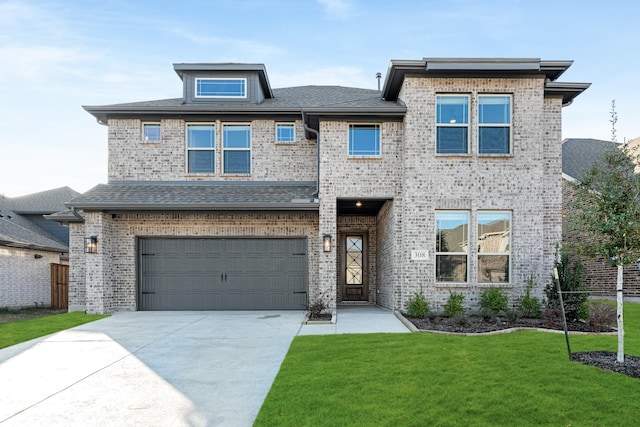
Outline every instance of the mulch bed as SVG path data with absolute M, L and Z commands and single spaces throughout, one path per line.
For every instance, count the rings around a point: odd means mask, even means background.
M 502 317 L 496 318 L 489 322 L 478 316 L 470 315 L 465 324 L 461 325 L 459 320 L 441 316 L 423 319 L 406 318 L 420 330 L 470 334 L 492 332 L 514 328 L 534 328 L 564 331 L 562 323 L 551 325 L 544 319 L 522 318 L 512 321 Z M 591 351 L 591 352 L 572 353 L 572 360 L 579 363 L 597 367 L 604 370 L 619 373 L 640 379 L 640 357 L 626 355 L 624 364 L 617 363 L 617 353 L 608 351 Z M 590 329 L 589 325 L 583 322 L 571 322 L 567 324 L 570 331 L 598 333 Z M 600 332 L 615 332 L 615 329 L 608 328 Z
M 25 309 L 16 310 L 4 309 L 0 310 L 0 324 L 32 319 L 65 313 L 68 311 L 64 309 L 38 308 L 27 308 Z

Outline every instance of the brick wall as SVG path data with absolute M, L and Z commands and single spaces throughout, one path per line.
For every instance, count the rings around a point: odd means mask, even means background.
M 246 122 L 251 124 L 251 175 L 242 177 L 222 175 L 222 124 L 227 122 L 213 119 L 209 122 L 216 125 L 215 173 L 211 175 L 186 175 L 186 124 L 191 123 L 183 120 L 165 119 L 161 121 L 161 141 L 157 143 L 146 143 L 142 141 L 142 121 L 135 119 L 109 119 L 109 180 L 115 181 L 136 180 L 165 180 L 169 181 L 214 179 L 219 180 L 234 180 L 281 181 L 285 180 L 298 181 L 314 181 L 317 175 L 316 142 L 305 138 L 301 120 L 296 121 L 296 142 L 289 144 L 276 144 L 275 127 L 276 122 L 272 120 L 254 120 Z
M 560 238 L 560 210 L 556 200 L 560 200 L 561 146 L 559 131 L 560 99 L 545 100 L 543 94 L 543 78 L 502 79 L 480 78 L 405 78 L 400 96 L 407 106 L 404 129 L 404 160 L 401 263 L 403 275 L 401 306 L 417 291 L 423 290 L 435 309 L 442 308 L 452 290 L 466 294 L 465 304 L 477 309 L 480 292 L 488 286 L 477 282 L 477 249 L 471 245 L 469 256 L 469 275 L 467 284 L 435 283 L 435 211 L 440 210 L 466 210 L 470 212 L 470 241 L 477 242 L 476 218 L 479 210 L 506 210 L 512 212 L 511 249 L 511 282 L 499 285 L 509 293 L 513 303 L 522 293 L 528 276 L 533 273 L 537 286 L 536 293 L 540 294 L 553 263 L 553 246 Z M 477 154 L 477 95 L 503 93 L 512 94 L 512 154 L 501 156 L 481 156 Z M 471 95 L 469 136 L 470 154 L 451 156 L 435 155 L 435 95 L 440 93 L 462 93 Z M 431 255 L 429 261 L 411 262 L 409 253 L 414 249 L 427 249 Z
M 46 251 L 0 246 L 0 308 L 12 308 L 35 307 L 35 301 L 38 305 L 51 306 L 51 284 L 50 263 L 60 263 L 60 253 Z M 37 254 L 41 258 L 34 258 Z
M 584 259 L 584 284 L 586 288 L 591 291 L 590 297 L 594 298 L 606 298 L 611 299 L 616 297 L 617 267 L 612 265 L 602 257 L 595 259 Z M 571 206 L 575 199 L 575 191 L 567 180 L 563 180 L 562 184 L 563 202 L 562 237 L 562 241 L 569 244 L 577 243 L 585 238 L 579 231 L 574 230 L 571 225 L 572 211 Z M 638 265 L 633 265 L 623 270 L 623 286 L 625 298 L 632 298 L 636 299 L 640 298 L 640 273 L 638 269 Z
M 85 233 L 98 236 L 98 254 L 86 254 L 86 308 L 88 313 L 108 313 L 114 311 L 137 310 L 136 287 L 136 237 L 171 236 L 199 237 L 244 236 L 306 237 L 308 242 L 308 269 L 309 297 L 311 301 L 319 295 L 317 270 L 318 266 L 317 261 L 321 247 L 321 241 L 317 236 L 318 218 L 316 213 L 239 213 L 235 212 L 201 213 L 160 213 L 118 214 L 114 216 L 96 212 L 85 212 Z

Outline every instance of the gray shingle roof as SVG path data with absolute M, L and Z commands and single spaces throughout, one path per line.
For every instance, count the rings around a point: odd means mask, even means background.
M 67 186 L 54 189 L 8 199 L 11 207 L 14 212 L 25 214 L 50 214 L 65 209 L 65 203 L 81 194 Z
M 615 142 L 593 139 L 565 139 L 562 144 L 562 169 L 563 173 L 578 181 L 582 180 L 583 172 L 592 168 L 595 163 L 599 161 L 607 150 L 620 144 Z
M 318 210 L 318 203 L 314 194 L 316 190 L 316 182 L 279 182 L 231 181 L 181 181 L 161 182 L 153 181 L 137 182 L 113 182 L 97 186 L 67 203 L 68 207 L 87 210 L 193 210 L 199 211 L 220 210 Z
M 307 113 L 340 114 L 381 114 L 402 117 L 407 109 L 397 103 L 383 100 L 379 91 L 375 90 L 337 86 L 301 86 L 287 88 L 273 89 L 274 97 L 266 99 L 259 104 L 253 103 L 225 102 L 220 101 L 203 103 L 184 103 L 183 98 L 178 98 L 97 106 L 83 106 L 86 110 L 97 118 L 104 121 L 111 115 L 148 114 L 258 114 L 299 114 L 303 110 Z
M 0 245 L 38 249 L 59 252 L 68 252 L 68 247 L 52 235 L 21 215 L 12 210 L 11 205 L 12 199 L 0 198 Z

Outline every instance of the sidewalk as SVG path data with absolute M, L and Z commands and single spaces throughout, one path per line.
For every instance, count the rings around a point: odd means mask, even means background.
M 337 308 L 336 323 L 332 324 L 303 324 L 298 334 L 299 335 L 351 334 L 364 333 L 406 333 L 410 332 L 407 328 L 395 315 L 392 311 L 377 306 L 367 305 L 339 305 Z

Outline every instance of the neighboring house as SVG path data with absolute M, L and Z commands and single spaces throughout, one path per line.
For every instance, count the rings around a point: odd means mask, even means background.
M 570 222 L 572 217 L 572 209 L 571 204 L 575 197 L 575 192 L 570 183 L 580 181 L 584 172 L 590 169 L 601 160 L 605 152 L 610 149 L 623 146 L 615 142 L 592 139 L 565 139 L 562 144 L 563 192 L 563 243 L 575 243 L 584 238 L 579 232 L 572 229 Z M 585 260 L 584 267 L 584 285 L 590 291 L 593 298 L 614 298 L 616 293 L 617 267 L 601 256 L 594 260 Z M 625 298 L 634 299 L 640 298 L 640 264 L 628 267 L 624 271 L 624 280 Z
M 463 292 L 470 307 L 477 307 L 481 290 L 500 286 L 514 299 L 522 295 L 530 274 L 541 288 L 553 267 L 554 247 L 561 239 L 561 110 L 590 85 L 556 81 L 572 62 L 531 59 L 432 59 L 391 61 L 382 91 L 334 86 L 307 86 L 272 89 L 263 64 L 173 64 L 183 86 L 181 98 L 83 108 L 108 127 L 109 180 L 66 204 L 85 219 L 70 224 L 71 243 L 70 309 L 98 313 L 128 310 L 300 309 L 322 297 L 332 310 L 339 304 L 364 303 L 400 310 L 416 292 L 423 291 L 435 309 L 443 307 L 451 291 Z
M 18 308 L 22 307 L 49 306 L 51 301 L 51 264 L 68 263 L 68 245 L 69 237 L 68 228 L 54 222 L 47 221 L 44 217 L 65 208 L 65 203 L 80 194 L 67 187 L 56 189 L 19 197 L 11 198 L 0 197 L 0 307 Z

